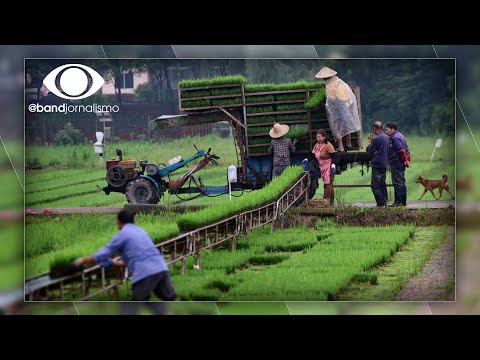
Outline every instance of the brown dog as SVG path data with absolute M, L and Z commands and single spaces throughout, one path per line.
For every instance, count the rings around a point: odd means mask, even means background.
M 417 180 L 414 182 L 419 183 L 421 183 L 424 187 L 425 188 L 423 193 L 419 199 L 417 200 L 421 200 L 424 195 L 425 195 L 427 191 L 430 191 L 435 199 L 438 200 L 441 198 L 444 189 L 454 198 L 453 194 L 450 192 L 450 188 L 448 182 L 448 174 L 444 173 L 443 176 L 443 180 L 433 180 L 427 179 L 421 176 L 419 176 Z M 436 198 L 436 197 L 433 191 L 433 190 L 437 188 L 439 189 L 439 198 Z

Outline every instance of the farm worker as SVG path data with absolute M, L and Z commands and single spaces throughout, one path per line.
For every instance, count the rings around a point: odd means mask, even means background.
M 386 128 L 386 133 L 389 137 L 388 157 L 388 161 L 391 171 L 395 197 L 394 203 L 390 206 L 406 206 L 407 194 L 405 175 L 405 168 L 410 166 L 410 154 L 406 140 L 403 134 L 399 132 L 396 124 L 392 122 L 388 122 L 385 126 Z
M 336 76 L 337 72 L 327 67 L 323 67 L 314 77 L 325 80 L 326 84 L 326 112 L 330 128 L 338 143 L 338 151 L 342 152 L 345 151 L 342 138 L 346 136 L 346 146 L 347 150 L 352 149 L 351 137 L 351 133 L 359 131 L 361 127 L 357 106 L 357 101 L 355 96 L 350 87 L 342 80 Z
M 324 184 L 324 194 L 323 199 L 326 200 L 332 207 L 334 204 L 334 187 L 333 189 L 334 174 L 332 171 L 332 158 L 331 154 L 335 152 L 333 145 L 328 141 L 327 134 L 326 130 L 322 129 L 317 130 L 316 138 L 317 142 L 314 146 L 312 152 L 314 154 L 318 161 L 321 174 Z
M 133 224 L 135 214 L 125 210 L 121 210 L 117 216 L 117 224 L 120 231 L 113 237 L 109 243 L 101 248 L 91 256 L 81 257 L 74 261 L 74 265 L 78 267 L 84 264 L 103 263 L 108 260 L 118 251 L 121 256 L 121 260 L 113 260 L 112 263 L 117 266 L 127 266 L 130 274 L 132 275 L 132 301 L 145 301 L 149 300 L 152 290 L 161 300 L 172 301 L 176 299 L 176 293 L 171 281 L 168 269 L 165 260 L 147 233 L 141 228 Z
M 386 207 L 388 198 L 386 183 L 386 173 L 388 162 L 388 150 L 389 138 L 382 130 L 382 124 L 379 120 L 373 123 L 375 138 L 370 133 L 368 136 L 369 144 L 366 149 L 366 152 L 372 156 L 370 167 L 372 168 L 371 181 L 371 188 L 375 198 L 378 207 Z
M 316 191 L 318 187 L 318 180 L 320 176 L 321 178 L 321 173 L 318 160 L 313 152 L 309 152 L 307 156 L 302 162 L 302 166 L 304 167 L 304 170 L 309 172 L 310 176 L 309 194 L 308 199 L 312 199 L 315 195 Z
M 269 132 L 270 137 L 272 138 L 270 146 L 268 149 L 268 153 L 273 153 L 273 165 L 272 178 L 281 175 L 286 168 L 286 167 L 290 165 L 290 153 L 295 151 L 295 145 L 298 140 L 296 139 L 292 142 L 291 138 L 287 138 L 283 137 L 289 132 L 289 126 L 287 125 L 276 123 Z

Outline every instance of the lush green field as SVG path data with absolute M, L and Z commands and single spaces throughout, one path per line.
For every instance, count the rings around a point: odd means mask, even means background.
M 249 234 L 247 242 L 240 242 L 235 254 L 228 250 L 212 250 L 202 255 L 202 268 L 198 271 L 190 270 L 186 276 L 179 275 L 178 268 L 173 270 L 173 281 L 181 300 L 326 300 L 333 299 L 337 292 L 348 285 L 352 279 L 387 259 L 404 243 L 408 241 L 413 233 L 413 227 L 399 226 L 378 228 L 366 228 L 350 227 L 336 228 L 332 231 L 297 228 L 275 231 L 271 236 L 268 229 L 259 229 Z
M 25 188 L 26 193 L 25 206 L 38 208 L 47 207 L 104 206 L 120 206 L 126 203 L 125 194 L 113 193 L 107 196 L 98 187 L 102 188 L 107 185 L 105 178 L 106 172 L 104 163 L 99 163 L 99 158 L 92 150 L 91 145 L 77 145 L 75 146 L 27 146 L 25 152 L 27 167 L 35 164 L 45 168 L 41 170 L 26 170 L 26 176 L 27 182 Z M 212 152 L 220 156 L 217 167 L 209 166 L 195 175 L 202 177 L 207 185 L 226 185 L 226 169 L 229 165 L 237 163 L 235 149 L 232 139 L 210 135 L 205 137 L 185 138 L 160 143 L 138 142 L 124 142 L 113 145 L 108 158 L 116 157 L 113 148 L 121 148 L 125 159 L 148 160 L 155 163 L 165 162 L 177 155 L 182 155 L 184 159 L 193 156 L 196 152 L 193 143 L 200 149 L 208 150 L 211 146 Z M 175 203 L 181 201 L 178 197 L 166 194 L 162 199 L 162 203 Z M 180 177 L 189 168 L 182 168 L 171 174 L 173 179 Z M 191 195 L 180 195 L 184 198 L 191 199 Z M 210 202 L 215 204 L 217 199 L 212 198 Z
M 459 188 L 457 189 L 459 202 L 464 203 L 475 203 L 480 201 L 480 186 L 478 186 L 478 181 L 480 178 L 480 170 L 479 151 L 470 133 L 468 132 L 462 132 L 457 135 L 457 178 L 460 180 L 465 180 L 467 176 L 471 176 L 470 189 Z M 479 140 L 477 131 L 476 139 L 478 144 Z
M 24 270 L 24 265 L 23 260 L 17 262 L 2 266 L 0 266 L 0 292 L 6 292 L 12 290 L 21 288 L 24 277 L 23 278 Z
M 2 184 L 0 187 L 0 210 L 22 210 L 24 203 L 24 195 L 23 191 L 16 174 L 11 167 L 0 170 L 0 184 Z M 22 174 L 18 174 L 21 180 L 23 176 L 23 171 Z
M 11 263 L 16 262 L 21 258 L 23 258 L 23 234 L 22 227 L 20 222 L 10 223 L 4 223 L 0 222 L 0 231 L 2 235 L 1 249 L 0 256 L 0 265 L 6 265 Z
M 115 214 L 80 214 L 78 215 L 65 215 L 52 218 L 43 216 L 26 218 L 25 239 L 26 277 L 30 277 L 44 272 L 48 272 L 51 265 L 58 262 L 73 261 L 76 257 L 90 255 L 108 242 L 118 231 L 116 227 Z M 178 233 L 178 228 L 172 216 L 144 215 L 140 214 L 136 218 L 136 223 L 147 231 L 151 238 L 157 243 Z
M 158 143 L 156 142 L 123 141 L 112 145 L 106 152 L 106 158 L 118 158 L 115 154 L 115 149 L 118 148 L 122 149 L 124 159 L 147 160 L 154 163 L 165 163 L 170 159 L 178 155 L 182 155 L 184 159 L 194 156 L 196 152 L 194 145 L 199 149 L 207 150 L 212 147 L 211 153 L 220 156 L 219 164 L 225 168 L 232 164 L 237 163 L 233 138 L 224 138 L 214 135 L 210 135 L 202 137 L 186 137 Z M 36 164 L 43 166 L 62 166 L 70 168 L 74 168 L 103 169 L 105 165 L 99 163 L 99 159 L 98 155 L 94 153 L 92 145 L 77 145 L 73 146 L 26 146 L 25 153 L 26 167 Z
M 127 202 L 124 194 L 112 193 L 108 196 L 97 188 L 106 186 L 104 165 L 99 164 L 96 156 L 87 145 L 64 147 L 27 147 L 27 158 L 35 153 L 44 166 L 52 162 L 61 164 L 64 168 L 47 167 L 43 170 L 27 171 L 26 195 L 25 199 L 26 207 L 45 207 L 100 206 L 114 205 L 119 207 Z M 158 144 L 151 143 L 129 142 L 117 145 L 123 149 L 126 158 L 147 159 L 158 162 L 166 160 L 181 153 L 184 157 L 195 152 L 192 146 L 193 142 L 200 148 L 212 147 L 212 151 L 221 157 L 219 166 L 209 165 L 194 175 L 201 177 L 205 185 L 226 185 L 226 169 L 231 163 L 236 164 L 235 151 L 232 140 L 213 136 L 185 138 Z M 453 138 L 444 138 L 442 147 L 436 151 L 433 161 L 429 161 L 437 137 L 407 136 L 412 156 L 412 166 L 406 170 L 408 200 L 417 200 L 423 191 L 423 186 L 414 182 L 419 175 L 432 179 L 440 179 L 444 172 L 448 173 L 451 190 L 455 194 L 455 144 Z M 369 187 L 364 188 L 336 188 L 336 198 L 338 203 L 363 202 L 375 202 Z M 335 185 L 348 185 L 355 184 L 370 185 L 371 170 L 363 166 L 364 176 L 360 173 L 362 167 L 355 165 L 335 178 Z M 228 196 L 206 197 L 202 196 L 191 201 L 191 204 L 222 204 L 230 201 Z M 87 160 L 77 161 L 75 166 L 70 162 L 74 151 L 78 154 L 83 152 L 89 156 Z M 176 196 L 165 194 L 160 203 L 174 203 L 182 201 Z M 171 175 L 172 179 L 176 179 L 189 169 L 183 168 Z M 321 197 L 323 193 L 322 181 L 315 197 Z M 388 187 L 389 200 L 393 202 L 393 188 Z M 434 200 L 429 192 L 422 200 Z M 445 191 L 441 199 L 452 199 Z M 391 184 L 391 175 L 387 172 L 387 183 Z M 191 195 L 180 195 L 185 199 L 192 199 Z M 233 195 L 242 195 L 239 191 Z M 365 136 L 364 144 L 368 143 Z M 478 171 L 480 177 L 480 165 Z
M 0 169 L 11 168 L 11 160 L 17 169 L 23 183 L 23 167 L 24 149 L 23 142 L 19 141 L 15 141 L 9 140 L 2 138 L 3 143 L 4 147 L 0 142 Z
M 0 210 L 21 210 L 23 207 L 23 191 L 24 179 L 23 146 L 22 142 L 10 141 L 2 138 L 3 142 L 3 146 L 0 142 Z M 12 162 L 15 167 L 16 174 L 12 166 Z M 8 156 L 5 150 L 5 148 L 8 152 Z
M 423 268 L 430 258 L 433 251 L 447 239 L 447 234 L 448 228 L 445 226 L 437 227 L 424 227 L 416 228 L 416 239 L 402 246 L 402 251 L 397 252 L 389 259 L 388 263 L 378 269 L 372 269 L 372 272 L 377 276 L 378 284 L 372 285 L 368 283 L 351 283 L 337 299 L 342 301 L 355 300 L 361 300 L 366 301 L 374 299 L 380 299 L 386 301 L 395 301 L 398 293 L 403 287 L 408 279 L 417 274 L 419 270 Z
M 113 237 L 114 229 L 114 215 L 75 215 L 54 217 L 48 222 L 42 217 L 28 217 L 26 223 L 26 235 L 27 239 L 25 253 L 30 262 L 27 268 L 27 277 L 47 270 L 47 262 L 51 267 L 55 264 L 69 262 L 85 253 L 91 253 L 106 242 L 105 236 Z M 290 183 L 302 174 L 302 169 L 298 167 L 291 167 L 264 188 L 255 193 L 256 197 L 246 196 L 232 206 L 221 206 L 211 207 L 197 212 L 184 214 L 177 217 L 173 214 L 153 215 L 140 215 L 136 223 L 145 228 L 155 242 L 163 240 L 178 233 L 180 228 L 193 228 L 216 221 L 244 210 L 252 209 L 256 206 L 277 198 Z M 81 228 L 86 230 L 80 232 L 75 230 Z
M 23 258 L 23 244 L 24 240 L 23 233 L 23 222 L 4 223 L 0 222 L 1 243 L 0 262 L 0 292 L 21 286 L 23 278 L 23 269 L 24 265 Z
M 179 263 L 170 270 L 180 300 L 331 300 L 339 290 L 346 287 L 355 278 L 387 259 L 404 243 L 409 240 L 414 228 L 407 226 L 391 226 L 376 228 L 342 227 L 318 229 L 304 228 L 293 228 L 285 230 L 277 230 L 270 236 L 268 226 L 251 232 L 246 241 L 239 240 L 236 253 L 228 249 L 213 249 L 202 253 L 202 266 L 200 270 L 193 270 L 193 258 L 187 259 L 188 271 L 186 276 L 181 275 Z M 114 215 L 66 215 L 53 218 L 41 217 L 28 217 L 26 224 L 26 277 L 48 271 L 50 266 L 57 261 L 70 261 L 79 256 L 90 254 L 109 241 L 116 232 Z M 139 215 L 137 221 L 157 242 L 174 234 L 179 229 L 171 227 L 174 223 L 172 216 Z M 126 300 L 131 294 L 126 287 L 120 293 Z M 318 225 L 325 226 L 324 221 Z
M 111 193 L 107 195 L 97 187 L 102 188 L 107 185 L 105 178 L 106 171 L 102 169 L 96 169 L 85 173 L 85 169 L 76 169 L 64 170 L 46 169 L 46 170 L 27 171 L 29 181 L 26 185 L 25 207 L 43 208 L 100 206 L 122 206 L 127 203 L 125 195 L 120 193 Z M 227 181 L 226 167 L 209 167 L 198 173 L 202 178 L 207 186 L 214 185 L 225 185 Z M 199 197 L 192 203 L 201 204 L 216 204 L 225 202 L 228 197 L 222 196 L 215 197 Z M 165 193 L 161 200 L 161 204 L 174 204 L 182 201 L 179 197 Z M 189 169 L 184 168 L 177 171 L 171 175 L 172 179 L 176 179 Z M 181 199 L 191 200 L 196 195 L 180 194 Z M 241 192 L 233 192 L 234 195 L 239 196 Z M 39 181 L 35 182 L 38 177 Z
M 404 243 L 409 241 L 410 227 L 393 226 L 382 228 L 336 228 L 333 235 L 326 239 L 318 237 L 320 230 L 295 228 L 268 234 L 268 228 L 250 233 L 247 242 L 239 241 L 237 252 L 216 249 L 202 254 L 202 268 L 198 271 L 191 270 L 193 259 L 188 259 L 189 271 L 187 276 L 180 276 L 178 264 L 171 271 L 180 298 L 184 300 L 323 300 L 332 299 L 339 290 L 347 287 L 353 279 L 362 279 L 366 271 L 388 258 Z M 107 196 L 97 188 L 106 186 L 104 165 L 100 165 L 94 154 L 78 166 L 70 167 L 69 152 L 76 151 L 76 156 L 91 147 L 66 147 L 62 153 L 59 148 L 39 147 L 31 152 L 41 156 L 46 166 L 54 160 L 63 166 L 27 171 L 25 200 L 27 208 L 120 205 L 127 203 L 124 194 L 113 193 Z M 48 271 L 52 264 L 92 253 L 107 242 L 116 232 L 114 215 L 80 215 L 45 217 L 26 217 L 26 277 Z M 146 159 L 159 162 L 181 154 L 185 157 L 194 142 L 200 148 L 212 148 L 223 160 L 219 166 L 208 166 L 197 174 L 206 185 L 226 185 L 226 167 L 237 162 L 232 140 L 210 136 L 204 138 L 182 139 L 158 145 L 147 143 L 127 143 L 122 147 L 125 158 Z M 408 200 L 416 199 L 424 189 L 413 181 L 420 175 L 430 178 L 440 178 L 443 172 L 448 172 L 453 192 L 455 180 L 455 156 L 453 139 L 443 139 L 443 147 L 437 150 L 434 161 L 430 162 L 430 157 L 435 141 L 435 137 L 423 138 L 413 136 L 407 137 L 412 155 L 412 167 L 407 170 Z M 152 215 L 139 215 L 137 223 L 148 231 L 154 240 L 160 241 L 179 231 L 172 213 L 166 216 Z M 370 188 L 337 189 L 337 202 L 374 201 Z M 370 184 L 370 172 L 362 176 L 358 165 L 336 177 L 335 184 Z M 201 197 L 188 202 L 194 204 L 207 204 L 228 206 L 229 196 Z M 176 196 L 165 194 L 162 203 L 171 204 L 180 201 Z M 175 180 L 188 169 L 184 168 L 171 175 Z M 120 292 L 126 300 L 130 295 L 126 287 Z M 320 186 L 317 197 L 323 192 Z M 423 199 L 428 200 L 429 193 Z

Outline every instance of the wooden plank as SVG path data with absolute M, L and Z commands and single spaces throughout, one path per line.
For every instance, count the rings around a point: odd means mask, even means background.
M 292 100 L 282 101 L 280 100 L 276 101 L 262 102 L 250 103 L 246 103 L 247 106 L 260 105 L 278 104 L 291 103 L 300 103 L 305 102 L 305 99 L 299 99 L 297 100 Z
M 244 106 L 244 114 L 246 113 L 245 104 L 246 104 L 245 95 L 244 84 L 242 84 L 241 88 L 241 92 L 242 102 Z M 244 117 L 244 121 L 246 120 Z
M 282 94 L 295 93 L 299 93 L 304 92 L 307 90 L 305 89 L 299 89 L 295 90 L 280 90 L 274 91 L 254 92 L 248 92 L 244 94 L 247 96 L 268 95 Z
M 249 146 L 250 148 L 255 147 L 269 146 L 271 144 L 269 143 L 262 143 L 258 144 L 249 144 Z
M 250 148 L 256 147 L 269 146 L 270 144 L 270 142 L 266 143 L 252 144 L 249 145 Z M 297 138 L 300 140 L 305 140 L 305 137 L 301 137 L 303 138 Z
M 289 120 L 285 121 L 281 121 L 282 124 L 296 124 L 303 123 L 307 124 L 308 122 L 308 120 Z M 271 124 L 273 122 L 269 121 L 271 122 L 259 123 L 257 123 L 247 124 L 247 127 L 251 127 L 255 126 Z
M 190 90 L 194 90 L 213 89 L 223 88 L 232 87 L 240 87 L 244 84 L 242 83 L 238 83 L 234 84 L 228 84 L 214 85 L 197 87 L 179 88 L 181 91 Z
M 232 126 L 234 130 L 234 135 L 236 143 L 239 149 L 242 168 L 242 178 L 246 178 L 247 165 L 246 158 L 246 151 L 248 151 L 248 148 L 245 149 L 243 130 L 247 131 L 246 128 L 237 126 L 233 126 L 234 123 L 232 123 Z M 245 106 L 243 106 L 243 111 L 242 113 L 244 121 L 244 125 L 246 124 L 245 111 Z M 245 133 L 246 137 L 249 134 Z M 243 84 L 242 86 L 242 92 L 243 90 Z
M 180 108 L 180 110 L 185 111 L 204 110 L 210 110 L 219 109 L 220 107 L 229 108 L 237 107 L 241 107 L 244 105 L 242 104 L 237 104 L 235 105 L 213 105 L 202 107 L 194 107 L 184 108 Z
M 251 153 L 250 152 L 249 157 L 260 156 L 266 156 L 270 155 L 271 156 L 273 154 L 265 153 Z M 311 151 L 309 150 L 305 150 L 301 149 L 303 150 L 297 150 L 292 154 L 299 154 L 308 153 Z
M 245 90 L 245 89 L 242 83 L 242 89 L 241 87 L 242 94 L 243 110 L 242 114 L 243 118 L 243 126 L 245 133 L 245 147 L 246 145 L 245 152 L 245 156 L 248 156 L 249 152 L 248 139 L 248 135 L 246 115 L 246 109 Z M 245 175 L 245 179 L 246 177 L 246 168 L 244 166 Z M 245 160 L 245 165 L 247 165 L 247 163 Z M 242 145 L 243 147 L 243 143 L 242 141 Z
M 273 154 L 265 153 L 267 152 L 263 153 L 254 153 L 250 152 L 249 155 L 249 157 L 260 156 L 266 156 L 270 155 L 270 156 Z
M 222 107 L 218 108 L 222 111 L 234 121 L 240 126 L 244 128 L 245 128 L 244 124 L 241 123 L 241 122 L 228 112 Z
M 313 149 L 313 142 L 311 134 L 312 133 L 311 120 L 311 112 L 309 111 L 307 112 L 308 122 L 308 134 L 309 148 L 312 149 Z
M 313 149 L 313 145 L 316 141 L 316 136 L 315 139 L 312 139 L 312 119 L 311 112 L 310 108 L 307 112 L 308 124 L 308 134 L 309 148 L 312 149 Z M 309 102 L 310 99 L 310 93 L 311 92 L 307 91 L 307 96 Z
M 370 185 L 363 185 L 353 184 L 351 185 L 334 185 L 334 188 L 359 188 L 366 187 L 370 188 L 372 186 Z M 393 187 L 393 184 L 388 184 L 385 186 L 389 187 Z
M 246 114 L 247 117 L 253 116 L 268 115 L 290 114 L 295 113 L 304 113 L 308 111 L 304 109 L 300 109 L 298 110 L 279 111 L 270 112 L 256 113 Z
M 267 132 L 263 133 L 249 133 L 248 136 L 249 137 L 267 136 L 269 136 L 269 133 Z
M 180 101 L 199 100 L 208 100 L 215 99 L 228 98 L 241 97 L 241 93 L 240 92 L 237 94 L 219 95 L 213 95 L 201 97 L 182 98 L 178 98 L 180 99 Z

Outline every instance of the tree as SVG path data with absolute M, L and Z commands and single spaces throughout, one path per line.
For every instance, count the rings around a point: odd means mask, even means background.
M 58 145 L 73 145 L 80 144 L 86 139 L 80 130 L 74 128 L 72 124 L 69 122 L 65 124 L 63 131 L 62 129 L 58 131 L 55 137 L 55 143 Z
M 101 74 L 106 82 L 111 81 L 113 82 L 115 90 L 115 94 L 120 110 L 120 116 L 123 121 L 124 111 L 122 93 L 120 78 L 123 74 L 131 71 L 134 75 L 146 71 L 146 65 L 144 60 L 140 59 L 106 59 L 104 60 L 90 60 L 92 66 Z
M 146 63 L 146 68 L 149 74 L 152 83 L 152 87 L 155 92 L 155 96 L 154 101 L 162 102 L 170 100 L 171 98 L 172 89 L 169 77 L 168 70 L 170 66 L 177 62 L 166 60 L 151 60 Z

